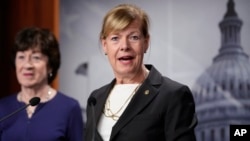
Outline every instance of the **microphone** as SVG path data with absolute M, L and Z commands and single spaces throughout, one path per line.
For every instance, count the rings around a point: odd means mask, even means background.
M 91 141 L 95 141 L 96 127 L 96 122 L 95 111 L 94 107 L 96 104 L 96 97 L 95 99 L 92 95 L 88 100 L 88 105 L 90 106 L 92 117 L 93 122 L 92 123 L 92 132 Z
M 34 97 L 32 98 L 31 98 L 28 105 L 26 106 L 32 105 L 30 106 L 35 106 L 39 104 L 40 102 L 40 98 L 38 97 Z
M 31 105 L 31 106 L 35 106 L 39 104 L 40 102 L 40 98 L 38 97 L 34 97 L 29 100 L 29 104 L 26 105 L 20 108 L 6 116 L 0 119 L 0 123 L 5 120 L 17 113 L 22 110 L 26 108 Z

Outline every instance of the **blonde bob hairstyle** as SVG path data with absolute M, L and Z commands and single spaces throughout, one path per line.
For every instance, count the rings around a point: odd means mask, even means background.
M 128 4 L 120 4 L 109 11 L 104 18 L 103 21 L 102 29 L 100 33 L 100 40 L 105 39 L 106 39 L 109 34 L 115 32 L 120 31 L 124 29 L 130 24 L 134 21 L 137 20 L 141 23 L 141 31 L 144 37 L 149 37 L 149 18 L 147 14 L 141 9 L 138 7 L 134 5 Z

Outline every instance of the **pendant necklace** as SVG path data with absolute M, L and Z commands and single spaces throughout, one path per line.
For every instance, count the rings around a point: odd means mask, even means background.
M 106 103 L 105 104 L 104 110 L 103 112 L 105 117 L 107 117 L 113 119 L 115 121 L 117 121 L 120 117 L 120 115 L 118 115 L 124 107 L 133 96 L 137 91 L 141 84 L 139 84 L 133 91 L 125 101 L 122 105 L 116 112 L 112 111 L 110 104 L 110 95 L 108 98 Z

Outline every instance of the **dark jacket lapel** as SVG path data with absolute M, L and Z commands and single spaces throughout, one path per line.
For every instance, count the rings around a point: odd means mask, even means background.
M 95 95 L 96 99 L 97 99 L 99 100 L 95 103 L 97 103 L 95 109 L 96 107 L 96 111 L 95 112 L 97 113 L 95 113 L 97 117 L 96 120 L 96 122 L 97 124 L 103 112 L 105 104 L 107 98 L 115 83 L 115 78 L 111 83 L 107 85 L 100 89 L 99 89 L 100 91 Z
M 146 66 L 149 67 L 150 73 L 148 77 L 143 83 L 134 96 L 131 100 L 131 101 L 123 113 L 120 118 L 114 126 L 111 133 L 111 137 L 110 140 L 112 140 L 120 130 L 122 128 L 129 122 L 141 111 L 151 102 L 158 93 L 158 88 L 161 83 L 162 76 L 161 75 L 155 68 L 151 66 Z

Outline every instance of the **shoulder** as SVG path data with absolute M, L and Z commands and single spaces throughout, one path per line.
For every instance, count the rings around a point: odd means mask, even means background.
M 114 78 L 111 82 L 105 85 L 103 85 L 103 86 L 92 91 L 91 95 L 95 97 L 98 97 L 99 94 L 103 94 L 104 93 L 112 88 L 115 82 L 115 80 Z
M 152 86 L 156 88 L 161 93 L 165 93 L 166 95 L 164 96 L 172 96 L 176 97 L 184 95 L 190 95 L 191 93 L 190 88 L 186 85 L 182 83 L 172 79 L 166 76 L 164 76 L 152 65 L 147 65 L 147 67 L 150 71 L 150 74 L 149 74 L 147 83 Z
M 171 78 L 164 77 L 164 84 L 163 82 L 161 91 L 163 95 L 167 96 L 168 97 L 165 99 L 169 99 L 170 102 L 168 103 L 171 103 L 176 106 L 177 105 L 186 105 L 184 106 L 191 105 L 195 105 L 193 95 L 190 89 L 187 85 L 181 83 L 170 79 Z
M 19 102 L 17 101 L 16 94 L 14 95 L 7 96 L 5 97 L 0 99 L 0 116 L 1 116 L 5 115 L 14 111 L 22 106 L 24 106 Z
M 163 86 L 165 86 L 174 90 L 181 89 L 189 89 L 187 85 L 184 84 L 170 78 L 165 76 L 163 76 L 163 84 L 162 82 Z
M 93 91 L 92 93 L 95 93 L 104 91 L 108 88 L 110 84 L 105 84 L 107 85 L 101 86 L 101 87 L 94 90 Z
M 163 76 L 163 82 L 161 88 L 168 92 L 169 93 L 173 95 L 171 96 L 178 97 L 182 97 L 191 96 L 192 98 L 192 93 L 189 87 L 186 85 L 177 81 L 171 79 L 165 76 Z
M 16 102 L 17 100 L 16 94 L 12 94 L 12 95 L 7 96 L 0 99 L 0 105 L 5 105 L 9 105 Z M 0 107 L 1 107 L 2 106 L 0 106 Z
M 77 121 L 76 122 L 82 121 L 82 109 L 78 101 L 72 97 L 61 92 L 57 91 L 57 92 L 56 96 L 52 100 L 47 103 L 50 106 L 47 106 L 48 111 L 51 112 L 55 113 L 56 110 L 56 116 L 54 117 L 60 117 L 61 120 L 69 119 L 73 119 Z
M 186 88 L 187 86 L 166 76 L 164 76 L 152 65 L 146 65 L 146 66 L 150 71 L 148 78 L 149 81 L 148 81 L 151 85 L 156 86 L 163 88 L 167 88 L 173 90 L 179 89 L 184 87 Z
M 79 104 L 78 100 L 74 98 L 59 91 L 58 91 L 56 96 L 54 100 L 58 103 L 58 102 L 61 103 L 65 103 L 62 105 L 71 106 L 79 106 Z

